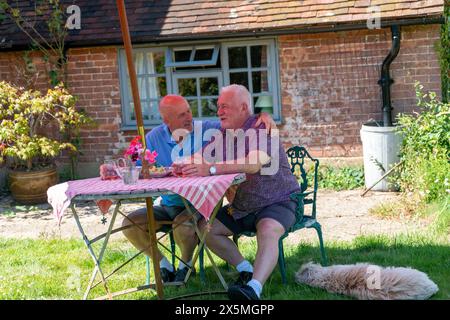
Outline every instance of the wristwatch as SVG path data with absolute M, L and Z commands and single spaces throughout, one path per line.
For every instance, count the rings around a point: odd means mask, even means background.
M 216 167 L 213 165 L 211 165 L 209 169 L 210 176 L 211 175 L 215 175 L 217 171 Z

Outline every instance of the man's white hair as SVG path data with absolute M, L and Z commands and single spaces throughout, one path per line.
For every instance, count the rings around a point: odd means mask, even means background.
M 253 115 L 253 110 L 251 100 L 251 95 L 250 93 L 245 86 L 237 84 L 233 84 L 226 86 L 221 89 L 221 93 L 228 91 L 234 92 L 234 96 L 238 98 L 241 102 L 245 102 L 247 104 L 249 113 Z

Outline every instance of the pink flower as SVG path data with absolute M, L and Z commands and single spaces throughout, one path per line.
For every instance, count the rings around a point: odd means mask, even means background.
M 141 142 L 141 138 L 140 136 L 136 136 L 130 143 L 130 144 L 127 150 L 125 151 L 124 156 L 127 157 L 131 158 L 132 161 L 135 162 L 139 159 L 142 159 L 143 154 L 145 159 L 146 160 L 151 164 L 155 163 L 157 155 L 158 155 L 156 151 L 151 152 L 150 150 L 146 150 L 145 155 L 144 154 L 144 150 Z
M 158 153 L 156 151 L 150 152 L 150 150 L 146 150 L 145 156 L 145 160 L 146 160 L 151 164 L 155 163 L 157 161 L 155 160 L 158 155 Z

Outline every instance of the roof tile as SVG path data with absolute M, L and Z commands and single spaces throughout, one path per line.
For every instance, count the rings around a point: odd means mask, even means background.
M 262 30 L 278 28 L 299 28 L 320 25 L 361 22 L 369 18 L 369 7 L 378 6 L 381 10 L 382 19 L 396 19 L 406 17 L 442 16 L 444 0 L 290 0 L 230 0 L 168 0 L 164 1 L 148 0 L 127 0 L 126 5 L 131 34 L 134 41 L 142 42 L 177 36 L 188 36 L 192 38 L 196 35 L 245 31 L 257 33 Z M 90 43 L 122 43 L 122 39 L 116 5 L 112 0 L 60 0 L 65 5 L 76 4 L 80 7 L 82 16 L 82 29 L 69 31 L 68 42 L 81 44 Z M 11 20 L 7 19 L 0 24 L 0 41 L 12 42 L 14 46 L 27 44 L 29 40 L 23 33 L 19 32 Z M 18 0 L 17 4 L 25 14 L 31 14 L 32 0 Z M 44 28 L 45 19 L 39 17 L 36 21 L 36 28 Z

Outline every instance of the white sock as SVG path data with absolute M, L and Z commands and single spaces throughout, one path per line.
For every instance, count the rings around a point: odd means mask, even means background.
M 258 297 L 260 297 L 262 290 L 262 285 L 258 280 L 254 279 L 253 279 L 246 284 L 251 287 L 254 290 Z
M 187 267 L 191 267 L 192 265 L 192 260 L 189 261 L 189 263 L 188 261 L 186 265 L 184 262 L 180 261 L 178 268 L 180 270 L 181 270 Z
M 168 261 L 166 257 L 162 256 L 164 257 L 160 260 L 160 268 L 165 268 L 169 270 L 171 272 L 175 271 L 174 270 L 173 265 Z
M 240 272 L 249 272 L 253 273 L 253 268 L 251 264 L 248 260 L 244 260 L 236 266 L 237 271 Z

